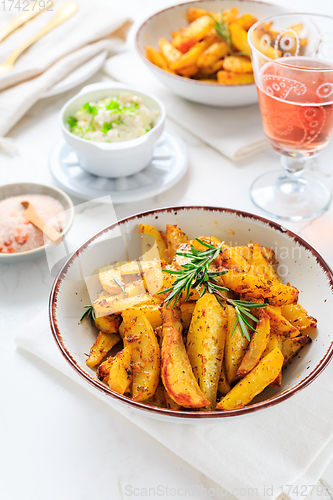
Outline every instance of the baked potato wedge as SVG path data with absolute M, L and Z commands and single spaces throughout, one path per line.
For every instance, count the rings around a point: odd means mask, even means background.
M 301 330 L 311 327 L 316 327 L 317 323 L 317 320 L 311 316 L 309 314 L 299 303 L 295 304 L 291 304 L 282 306 L 281 311 L 282 316 L 287 320 L 295 327 Z
M 284 358 L 279 348 L 275 348 L 259 362 L 257 366 L 232 388 L 230 392 L 217 404 L 216 409 L 223 410 L 230 410 L 242 408 L 253 400 L 255 396 L 262 392 L 263 390 L 275 380 L 281 370 Z
M 168 257 L 166 244 L 161 234 L 154 226 L 145 224 L 140 224 L 140 229 L 142 245 L 142 255 L 144 261 L 152 261 L 156 259 L 160 259 L 167 260 Z
M 163 306 L 162 310 L 163 318 L 163 336 L 161 354 L 161 377 L 165 388 L 169 396 L 178 404 L 186 408 L 202 408 L 210 406 L 210 402 L 203 393 L 200 388 L 193 373 L 192 369 L 184 344 L 182 336 L 182 325 L 180 319 L 180 310 Z
M 232 22 L 229 26 L 230 33 L 232 41 L 233 46 L 240 51 L 249 56 L 250 56 L 250 49 L 247 38 L 247 31 L 240 26 L 237 22 Z
M 312 342 L 311 337 L 304 335 L 306 336 L 301 336 L 293 338 L 287 339 L 282 339 L 282 353 L 284 357 L 284 361 L 283 366 L 285 368 L 302 348 L 305 345 Z
M 253 332 L 250 343 L 239 368 L 237 372 L 236 378 L 238 379 L 242 378 L 254 368 L 259 362 L 262 355 L 266 348 L 270 335 L 270 322 L 269 318 L 265 312 L 265 309 L 262 309 L 260 315 L 259 321 L 256 326 L 256 331 Z
M 117 344 L 121 339 L 120 335 L 117 333 L 107 333 L 99 332 L 98 336 L 95 342 L 91 348 L 89 356 L 86 361 L 87 366 L 91 368 L 99 364 L 107 354 L 111 350 L 113 346 Z M 120 324 L 120 317 L 119 322 Z
M 131 345 L 127 345 L 114 356 L 110 364 L 108 383 L 110 389 L 122 395 L 131 393 L 131 387 L 133 376 L 131 364 L 132 360 L 131 351 Z
M 120 318 L 116 315 L 111 315 L 109 316 L 104 316 L 95 318 L 94 325 L 100 333 L 101 332 L 107 334 L 115 334 L 119 333 Z
M 174 37 L 172 41 L 172 45 L 181 52 L 184 53 L 188 52 L 195 44 L 201 40 L 211 32 L 214 22 L 209 15 L 204 15 L 194 20 L 185 30 Z
M 124 310 L 122 314 L 125 325 L 125 329 L 124 346 L 130 346 L 131 350 L 133 378 L 132 399 L 136 401 L 144 401 L 153 396 L 158 385 L 160 374 L 160 349 L 153 328 L 142 311 L 134 308 Z
M 112 314 L 116 314 L 126 309 L 144 305 L 157 305 L 161 303 L 160 299 L 156 297 L 153 297 L 147 294 L 128 297 L 124 294 L 123 296 L 121 295 L 111 296 L 102 294 L 93 304 L 94 311 L 96 317 L 105 316 Z
M 166 225 L 166 230 L 167 250 L 169 259 L 169 263 L 172 263 L 176 252 L 179 246 L 187 241 L 188 239 L 185 233 L 175 225 Z
M 238 85 L 249 84 L 254 83 L 254 77 L 252 73 L 237 73 L 229 71 L 223 70 L 217 72 L 217 81 L 219 84 L 230 85 Z
M 218 385 L 223 357 L 228 323 L 226 309 L 223 309 L 214 295 L 207 293 L 197 301 L 193 314 L 187 337 L 187 352 L 195 376 L 202 391 L 210 402 L 208 410 L 211 410 L 215 408 Z
M 225 346 L 225 365 L 227 381 L 231 386 L 236 381 L 237 373 L 248 346 L 249 342 L 242 334 L 239 324 L 238 324 L 233 333 L 234 326 L 237 320 L 236 312 L 234 307 L 230 305 L 227 305 L 227 312 L 228 328 Z
M 243 295 L 247 298 L 267 303 L 274 306 L 280 306 L 288 304 L 293 304 L 297 303 L 299 292 L 295 287 L 274 282 L 271 280 L 267 280 L 260 277 L 246 274 L 229 271 L 229 272 L 221 277 L 223 283 L 227 288 Z
M 266 314 L 269 318 L 271 327 L 276 333 L 283 335 L 285 337 L 294 337 L 300 335 L 300 330 L 296 327 L 291 324 L 281 313 L 281 308 L 272 306 L 268 306 L 264 308 Z

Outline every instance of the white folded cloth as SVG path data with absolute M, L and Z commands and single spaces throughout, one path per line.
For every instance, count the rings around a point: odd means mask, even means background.
M 174 94 L 161 84 L 147 68 L 135 52 L 125 52 L 107 60 L 103 70 L 114 79 L 140 89 L 153 93 L 162 100 L 165 105 L 168 116 L 184 128 L 227 157 L 232 160 L 242 160 L 267 148 L 268 144 L 263 131 L 261 116 L 258 105 L 254 105 L 238 108 L 216 108 L 195 103 L 186 100 Z
M 90 1 L 78 0 L 79 10 L 69 19 L 36 42 L 21 55 L 15 64 L 12 72 L 0 76 L 0 149 L 10 149 L 10 142 L 2 138 L 45 92 L 77 68 L 103 51 L 107 51 L 110 55 L 120 50 L 124 43 L 131 21 L 124 15 L 116 12 L 104 3 L 94 1 L 92 6 Z M 67 0 L 55 2 L 53 11 L 44 12 L 7 37 L 0 45 L 0 62 L 4 61 L 10 54 L 14 50 L 49 22 L 55 13 Z M 15 14 L 11 12 L 1 13 L 0 28 L 6 25 Z
M 276 499 L 284 491 L 293 499 L 298 500 L 310 493 L 333 456 L 333 433 L 331 409 L 333 394 L 333 370 L 329 366 L 310 386 L 279 405 L 246 416 L 216 420 L 210 424 L 202 421 L 193 425 L 175 421 L 171 422 L 152 419 L 144 413 L 140 414 L 105 396 L 91 386 L 72 369 L 63 358 L 54 341 L 50 329 L 46 305 L 45 310 L 23 327 L 16 338 L 17 345 L 37 356 L 78 383 L 97 397 L 103 400 L 122 415 L 176 454 L 210 478 L 224 489 L 242 500 L 247 499 L 259 500 Z M 226 500 L 231 497 L 223 495 Z

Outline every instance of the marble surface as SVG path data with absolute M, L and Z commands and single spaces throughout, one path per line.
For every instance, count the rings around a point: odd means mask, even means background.
M 229 498 L 217 485 L 157 443 L 100 401 L 38 359 L 15 347 L 13 332 L 46 306 L 53 278 L 49 271 L 46 259 L 43 257 L 33 262 L 0 266 L 0 322 L 1 382 L 0 429 L 1 437 L 0 488 L 4 498 L 12 500 L 68 500 L 85 500 L 102 495 L 107 499 L 177 497 L 187 497 L 193 499 Z M 234 164 L 168 119 L 167 126 L 182 137 L 189 149 L 189 170 L 180 183 L 165 193 L 139 202 L 115 205 L 115 214 L 98 204 L 82 205 L 82 200 L 72 198 L 78 215 L 77 238 L 84 239 L 112 221 L 137 212 L 163 206 L 205 204 L 235 208 L 264 215 L 250 202 L 249 188 L 254 178 L 270 169 L 278 168 L 278 157 L 269 149 L 242 163 Z M 15 158 L 0 154 L 1 184 L 25 181 L 31 181 L 54 185 L 48 169 L 48 155 L 52 146 L 61 136 L 58 124 L 58 113 L 62 105 L 79 90 L 74 89 L 64 94 L 41 101 L 34 106 L 9 134 L 16 142 L 20 152 Z M 333 266 L 333 205 L 329 210 L 316 219 L 300 223 L 284 224 L 299 234 L 317 249 L 329 263 Z M 171 4 L 166 0 L 123 0 L 120 7 L 136 18 L 136 24 L 152 12 Z M 311 167 L 320 171 L 331 187 L 333 177 L 332 142 Z M 319 0 L 314 4 L 309 0 L 294 0 L 292 8 L 327 13 L 332 9 L 331 0 Z M 311 498 L 329 498 L 331 490 L 320 483 Z M 333 462 L 322 475 L 322 483 L 333 485 Z M 90 82 L 107 78 L 100 72 Z M 275 3 L 288 6 L 288 1 L 284 0 Z

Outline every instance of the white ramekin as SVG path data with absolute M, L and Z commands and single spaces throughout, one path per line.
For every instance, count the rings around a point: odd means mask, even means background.
M 60 113 L 60 124 L 64 138 L 69 146 L 75 150 L 81 167 L 94 175 L 112 178 L 123 177 L 135 174 L 146 167 L 152 159 L 155 144 L 163 132 L 166 115 L 165 108 L 161 101 L 153 96 L 119 83 L 114 82 L 102 82 L 85 86 L 81 91 L 64 105 Z M 122 91 L 127 91 L 142 98 L 144 105 L 157 114 L 153 128 L 143 136 L 133 140 L 116 143 L 101 143 L 80 138 L 70 132 L 67 122 L 68 118 L 73 115 L 87 102 L 94 102 L 110 96 L 116 96 Z

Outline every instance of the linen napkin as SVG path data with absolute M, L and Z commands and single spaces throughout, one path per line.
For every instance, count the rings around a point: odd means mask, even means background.
M 149 71 L 136 53 L 132 51 L 117 55 L 107 60 L 104 66 L 104 71 L 113 79 L 154 94 L 161 99 L 165 106 L 168 116 L 184 128 L 227 157 L 232 160 L 242 160 L 267 148 L 268 143 L 264 135 L 261 117 L 258 105 L 254 105 L 238 108 L 216 108 L 195 103 L 181 98 L 171 92 L 157 80 L 153 74 Z
M 103 51 L 107 51 L 110 55 L 122 49 L 131 21 L 125 16 L 116 12 L 105 4 L 97 1 L 91 2 L 82 0 L 78 0 L 79 10 L 69 19 L 36 42 L 19 57 L 12 72 L 0 76 L 0 149 L 10 149 L 10 143 L 2 138 L 48 89 L 60 81 L 77 68 Z M 54 2 L 54 11 L 43 12 L 5 39 L 0 45 L 0 61 L 4 61 L 9 55 L 14 50 L 49 22 L 53 16 L 67 0 Z M 0 27 L 5 26 L 13 17 L 12 13 L 7 12 L 1 14 Z
M 333 376 L 332 367 L 328 367 L 311 385 L 285 402 L 271 408 L 240 417 L 222 419 L 211 423 L 188 424 L 162 421 L 150 418 L 142 411 L 142 415 L 104 396 L 83 380 L 66 362 L 59 351 L 52 337 L 46 307 L 44 311 L 21 329 L 16 338 L 17 345 L 37 356 L 78 383 L 87 390 L 105 402 L 133 423 L 236 497 L 257 500 L 278 498 L 284 490 L 292 499 L 299 500 L 300 491 L 303 499 L 309 493 L 332 458 L 333 454 L 333 434 L 331 413 L 333 392 Z

